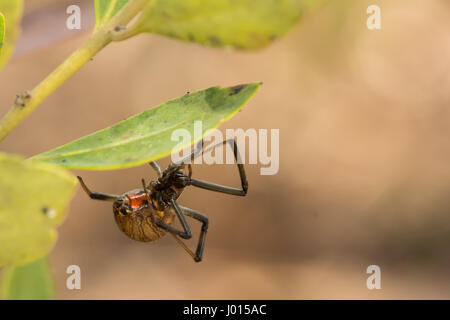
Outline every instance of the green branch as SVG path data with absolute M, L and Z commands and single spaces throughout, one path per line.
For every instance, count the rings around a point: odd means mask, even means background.
M 149 0 L 132 0 L 106 24 L 96 29 L 88 41 L 77 50 L 49 75 L 31 91 L 17 98 L 14 104 L 8 112 L 0 121 L 0 142 L 8 135 L 35 109 L 52 93 L 85 64 L 91 60 L 95 55 L 116 38 L 116 33 L 122 33 L 117 26 L 126 26 L 147 4 Z

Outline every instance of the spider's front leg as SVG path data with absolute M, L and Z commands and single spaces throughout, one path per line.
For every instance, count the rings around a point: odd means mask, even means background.
M 208 190 L 232 195 L 241 196 L 246 196 L 248 189 L 248 182 L 246 176 L 245 170 L 239 152 L 236 141 L 233 139 L 228 139 L 220 143 L 210 146 L 202 152 L 202 154 L 211 150 L 215 148 L 223 145 L 228 143 L 231 147 L 233 149 L 234 157 L 236 161 L 238 169 L 241 182 L 241 189 L 225 186 L 220 185 L 205 181 L 194 179 L 190 179 L 191 185 L 200 188 Z
M 90 191 L 88 187 L 85 184 L 83 180 L 80 176 L 77 176 L 78 179 L 83 189 L 88 195 L 91 199 L 99 200 L 108 201 L 114 202 L 116 200 L 120 197 L 119 195 L 115 195 L 103 193 L 95 192 Z

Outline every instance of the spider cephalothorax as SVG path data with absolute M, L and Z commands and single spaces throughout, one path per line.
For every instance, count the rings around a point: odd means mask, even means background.
M 135 240 L 147 242 L 159 239 L 168 232 L 173 235 L 177 241 L 197 262 L 201 261 L 205 244 L 206 235 L 209 224 L 208 218 L 197 211 L 178 205 L 177 200 L 187 186 L 193 186 L 208 190 L 240 196 L 246 196 L 248 185 L 243 165 L 237 162 L 241 183 L 241 189 L 227 187 L 199 180 L 192 179 L 192 166 L 186 162 L 195 158 L 202 150 L 203 143 L 201 141 L 194 152 L 178 163 L 171 163 L 167 169 L 162 172 L 156 162 L 149 162 L 158 174 L 158 178 L 146 185 L 142 178 L 142 189 L 136 189 L 121 195 L 113 195 L 95 192 L 91 192 L 84 183 L 81 177 L 78 178 L 84 191 L 93 199 L 112 201 L 115 220 L 119 227 L 126 235 Z M 178 238 L 189 239 L 193 236 L 185 216 L 198 220 L 203 224 L 201 230 L 195 254 Z M 240 159 L 235 140 L 227 140 L 220 144 L 228 143 L 232 146 L 236 160 Z M 181 229 L 174 227 L 173 223 L 176 216 L 181 224 Z M 208 148 L 207 151 L 219 146 L 219 144 Z
M 185 171 L 187 166 L 190 168 L 190 165 L 181 164 L 183 165 L 177 165 L 171 164 L 167 169 L 163 171 L 161 175 L 158 179 L 151 181 L 148 187 L 152 196 L 153 201 L 153 205 L 157 208 L 162 208 L 168 205 L 172 199 L 178 199 L 185 187 L 189 186 L 191 183 L 191 174 L 186 174 Z

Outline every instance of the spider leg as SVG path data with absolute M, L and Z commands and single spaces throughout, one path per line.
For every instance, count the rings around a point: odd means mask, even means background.
M 160 177 L 162 176 L 162 172 L 160 167 L 159 166 L 155 161 L 151 161 L 150 163 L 149 161 L 150 166 L 157 172 L 159 178 Z
M 193 258 L 195 262 L 200 262 L 202 259 L 204 249 L 206 240 L 206 235 L 209 225 L 209 219 L 204 215 L 192 209 L 185 207 L 180 206 L 180 207 L 185 215 L 197 220 L 201 222 L 202 226 L 195 254 L 179 239 L 174 235 L 174 236 L 177 241 Z
M 193 253 L 191 249 L 189 249 L 185 243 L 174 234 L 172 233 L 170 233 L 180 246 L 195 260 L 196 258 L 195 254 Z
M 183 229 L 183 231 L 179 230 L 178 229 L 166 224 L 158 219 L 155 223 L 161 228 L 169 232 L 179 236 L 184 239 L 188 239 L 192 238 L 192 233 L 184 215 L 183 214 L 182 210 L 174 198 L 171 201 L 171 207 L 173 207 L 176 213 L 176 214 L 180 221 Z
M 179 165 L 186 163 L 187 160 L 191 161 L 197 156 L 200 154 L 203 148 L 203 139 L 201 139 L 194 148 L 194 150 L 189 154 L 180 160 L 176 162 L 174 162 L 174 164 Z
M 191 185 L 200 188 L 208 190 L 232 195 L 241 196 L 246 196 L 248 189 L 248 181 L 247 181 L 244 167 L 242 163 L 236 141 L 233 139 L 229 139 L 219 143 L 208 147 L 203 153 L 213 149 L 226 143 L 230 144 L 233 150 L 235 159 L 236 160 L 241 182 L 241 189 L 219 185 L 213 183 L 195 179 L 190 179 Z
M 121 196 L 116 195 L 101 193 L 95 192 L 91 192 L 85 184 L 81 177 L 79 176 L 77 176 L 78 179 L 83 189 L 88 195 L 91 199 L 101 200 L 105 201 L 109 201 L 113 202 L 118 198 Z
M 172 232 L 172 235 L 175 239 L 183 248 L 194 260 L 196 262 L 201 262 L 205 245 L 207 229 L 208 231 L 209 222 L 208 218 L 202 214 L 194 210 L 184 207 L 180 206 L 180 207 L 185 215 L 193 218 L 201 222 L 202 222 L 202 227 L 197 246 L 197 248 L 195 253 L 187 247 L 185 243 L 174 234 Z
M 152 201 L 151 200 L 150 194 L 147 189 L 146 184 L 144 179 L 142 178 L 141 182 L 142 182 L 144 192 L 145 192 L 148 204 L 149 205 L 151 205 Z

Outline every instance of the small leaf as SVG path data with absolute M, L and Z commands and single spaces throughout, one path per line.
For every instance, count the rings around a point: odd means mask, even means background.
M 43 258 L 23 266 L 12 267 L 4 268 L 2 280 L 2 298 L 9 300 L 48 300 L 54 298 L 54 284 L 52 275 L 47 258 Z
M 0 53 L 1 51 L 3 46 L 5 31 L 5 27 L 4 16 L 0 11 Z
M 56 227 L 61 224 L 65 217 L 65 210 L 77 183 L 75 178 L 64 169 L 51 165 L 34 161 L 25 161 L 18 157 L 0 153 L 0 266 L 25 264 L 44 256 L 50 251 L 56 240 L 57 234 Z
M 14 45 L 19 35 L 19 25 L 20 19 L 22 15 L 23 5 L 23 0 L 0 0 L 0 11 L 4 17 L 5 26 L 6 30 L 5 37 L 3 42 L 3 46 L 0 53 L 0 70 L 13 53 Z
M 264 46 L 283 35 L 297 22 L 304 11 L 317 0 L 199 0 L 153 0 L 148 5 L 138 21 L 137 25 L 141 32 L 155 33 L 179 39 L 216 47 L 227 47 L 241 49 L 256 49 Z
M 259 82 L 227 88 L 214 87 L 186 95 L 180 98 L 170 101 L 97 132 L 32 158 L 72 169 L 97 170 L 117 169 L 135 166 L 170 155 L 172 150 L 176 152 L 191 144 L 178 147 L 179 142 L 171 140 L 172 132 L 177 129 L 187 129 L 193 138 L 192 143 L 202 138 L 199 136 L 194 138 L 194 121 L 202 120 L 202 136 L 209 130 L 215 128 L 222 122 L 232 117 L 254 94 L 260 86 Z
M 96 27 L 98 27 L 105 24 L 121 10 L 130 0 L 95 0 L 95 9 Z

